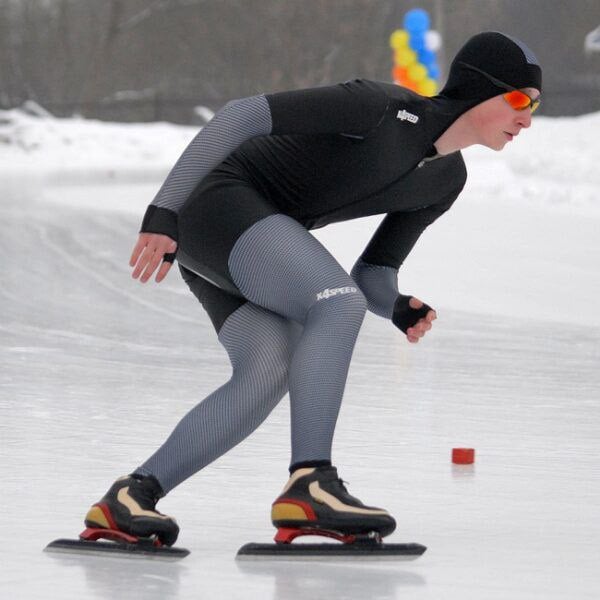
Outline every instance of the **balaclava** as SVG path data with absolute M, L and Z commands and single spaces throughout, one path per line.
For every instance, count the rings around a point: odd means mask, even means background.
M 459 51 L 452 62 L 448 79 L 439 96 L 451 99 L 481 102 L 503 93 L 505 89 L 494 83 L 480 71 L 515 88 L 533 87 L 542 92 L 542 76 L 539 62 L 531 50 L 520 40 L 499 32 L 482 32 L 469 39 Z

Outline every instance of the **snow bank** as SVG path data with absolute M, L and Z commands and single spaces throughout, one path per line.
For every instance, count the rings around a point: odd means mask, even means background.
M 62 181 L 106 180 L 133 181 L 161 180 L 192 138 L 199 131 L 197 127 L 187 127 L 166 123 L 115 123 L 79 118 L 61 119 L 53 117 L 31 104 L 23 109 L 0 111 L 0 176 L 36 175 Z
M 130 182 L 139 181 L 160 183 L 178 157 L 198 131 L 198 127 L 182 126 L 166 123 L 123 124 L 77 118 L 65 119 L 54 118 L 35 104 L 30 103 L 21 109 L 0 111 L 0 175 L 7 177 L 21 176 L 25 173 L 62 181 L 111 181 Z M 536 117 L 531 128 L 523 132 L 499 154 L 483 147 L 468 148 L 464 153 L 469 171 L 469 188 L 482 202 L 513 198 L 529 204 L 583 214 L 600 215 L 600 203 L 597 199 L 597 190 L 600 183 L 600 170 L 595 166 L 600 152 L 600 112 L 578 117 L 552 118 Z
M 476 189 L 482 200 L 512 198 L 531 205 L 579 214 L 600 216 L 600 200 L 597 195 L 600 184 L 600 170 L 596 167 L 600 153 L 600 112 L 576 117 L 563 117 L 559 118 L 535 117 L 530 128 L 521 132 L 518 138 L 506 145 L 504 150 L 498 153 L 482 147 L 468 148 L 463 152 L 469 173 L 469 189 Z

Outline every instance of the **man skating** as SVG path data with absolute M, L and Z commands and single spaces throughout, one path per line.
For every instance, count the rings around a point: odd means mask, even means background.
M 332 439 L 354 346 L 366 309 L 392 321 L 415 344 L 431 329 L 436 312 L 418 299 L 398 293 L 397 271 L 425 228 L 451 207 L 466 182 L 466 169 L 459 150 L 478 143 L 499 151 L 530 123 L 541 92 L 541 70 L 533 53 L 520 41 L 495 31 L 473 36 L 454 58 L 446 85 L 439 95 L 428 99 L 397 85 L 361 80 L 320 88 L 256 96 L 227 104 L 188 146 L 147 210 L 132 258 L 133 276 L 145 283 L 158 270 L 156 282 L 166 277 L 175 253 L 184 279 L 205 308 L 232 363 L 232 378 L 184 416 L 164 445 L 130 475 L 118 480 L 86 516 L 86 525 L 118 530 L 144 537 L 154 535 L 170 546 L 179 534 L 176 522 L 155 510 L 158 499 L 250 435 L 289 390 L 291 407 L 292 451 L 289 481 L 273 505 L 272 517 L 275 527 L 324 529 L 344 533 L 376 533 L 384 537 L 395 529 L 395 520 L 385 510 L 367 506 L 349 494 L 331 462 Z M 375 214 L 387 214 L 349 275 L 308 231 L 332 223 Z

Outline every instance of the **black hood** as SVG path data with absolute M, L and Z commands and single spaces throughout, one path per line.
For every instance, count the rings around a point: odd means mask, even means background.
M 497 32 L 484 32 L 471 37 L 459 51 L 452 62 L 447 82 L 439 95 L 444 98 L 467 101 L 472 100 L 477 104 L 502 93 L 507 90 L 489 79 L 486 74 L 514 88 L 532 87 L 542 91 L 542 76 L 540 64 L 532 51 L 522 42 L 508 35 Z
M 434 140 L 440 136 L 464 113 L 480 103 L 506 92 L 507 87 L 502 87 L 490 80 L 485 74 L 515 88 L 534 87 L 542 92 L 542 78 L 541 69 L 534 54 L 525 44 L 514 38 L 500 32 L 484 32 L 471 37 L 458 52 L 451 65 L 447 82 L 439 94 L 432 97 L 421 97 L 424 111 L 428 116 L 426 126 L 428 136 Z

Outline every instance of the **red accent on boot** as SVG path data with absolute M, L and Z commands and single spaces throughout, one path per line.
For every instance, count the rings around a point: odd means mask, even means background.
M 110 510 L 106 504 L 102 503 L 98 503 L 93 506 L 97 506 L 101 510 L 108 522 L 111 530 L 119 530 L 119 529 L 111 514 Z

